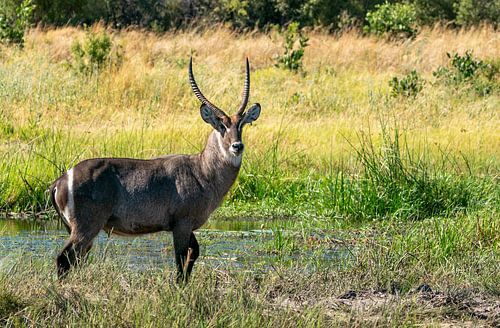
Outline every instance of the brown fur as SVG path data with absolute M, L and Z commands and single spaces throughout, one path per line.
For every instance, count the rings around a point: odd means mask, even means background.
M 70 232 L 70 238 L 57 259 L 58 276 L 63 277 L 70 268 L 86 257 L 96 235 L 102 230 L 122 235 L 136 235 L 161 231 L 173 231 L 175 255 L 179 278 L 189 274 L 199 253 L 199 246 L 193 232 L 204 224 L 210 215 L 220 204 L 223 198 L 235 181 L 240 169 L 240 162 L 231 160 L 242 156 L 241 130 L 243 125 L 256 119 L 260 113 L 260 106 L 256 103 L 247 114 L 237 115 L 225 120 L 221 128 L 220 118 L 205 111 L 204 119 L 216 129 L 210 135 L 204 150 L 200 154 L 190 155 L 169 155 L 149 160 L 122 158 L 98 158 L 86 160 L 79 163 L 72 169 L 72 191 L 70 188 L 69 173 L 64 174 L 51 186 L 51 201 Z M 228 150 L 236 144 L 240 144 L 240 153 L 236 155 Z M 189 247 L 191 251 L 188 266 L 184 265 Z M 72 194 L 74 207 L 69 209 Z M 65 217 L 65 213 L 69 213 L 69 217 Z

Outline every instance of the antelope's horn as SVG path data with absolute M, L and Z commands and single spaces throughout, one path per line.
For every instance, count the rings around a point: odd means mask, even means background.
M 243 113 L 248 103 L 250 90 L 250 70 L 249 61 L 247 57 L 246 60 L 246 72 L 245 79 L 244 88 L 242 96 L 242 102 L 238 110 L 237 115 L 241 116 Z
M 217 116 L 222 117 L 227 117 L 227 115 L 220 109 L 211 103 L 201 92 L 195 80 L 192 68 L 192 57 L 190 58 L 189 69 L 189 81 L 192 89 L 198 99 L 204 104 L 213 110 Z

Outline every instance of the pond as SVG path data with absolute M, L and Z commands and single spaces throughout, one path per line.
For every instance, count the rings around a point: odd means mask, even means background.
M 231 267 L 253 270 L 257 267 L 265 268 L 275 261 L 279 254 L 273 250 L 277 242 L 282 242 L 283 235 L 288 233 L 282 230 L 280 226 L 287 226 L 285 221 L 272 223 L 254 220 L 238 220 L 213 220 L 195 232 L 200 245 L 201 256 L 196 263 L 222 269 L 227 269 Z M 69 235 L 59 221 L 21 220 L 0 219 L 0 263 L 27 253 L 53 261 L 62 248 Z M 114 258 L 124 260 L 129 267 L 139 270 L 144 270 L 152 266 L 157 267 L 165 265 L 173 265 L 173 250 L 171 233 L 163 232 L 133 237 L 109 236 L 102 231 L 95 240 L 91 253 L 92 258 L 104 259 Z M 335 247 L 326 250 L 323 255 L 326 260 L 339 256 L 343 252 Z M 293 260 L 297 255 L 288 255 L 288 259 Z M 263 229 L 264 226 L 272 228 Z

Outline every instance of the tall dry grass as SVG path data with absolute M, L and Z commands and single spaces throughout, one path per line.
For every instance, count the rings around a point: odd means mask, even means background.
M 425 77 L 431 78 L 431 71 L 447 62 L 446 52 L 461 52 L 471 48 L 477 57 L 485 59 L 498 59 L 500 36 L 490 25 L 474 29 L 457 31 L 438 27 L 422 31 L 414 40 L 398 43 L 360 35 L 355 31 L 336 36 L 312 31 L 305 57 L 305 70 L 309 73 L 305 78 L 275 69 L 273 57 L 281 53 L 281 38 L 276 34 L 251 33 L 240 35 L 223 28 L 198 32 L 169 33 L 161 36 L 141 31 L 111 31 L 115 42 L 123 48 L 125 60 L 122 69 L 105 75 L 100 81 L 83 81 L 68 72 L 64 64 L 71 59 L 70 48 L 75 39 L 83 39 L 84 31 L 73 28 L 50 30 L 32 29 L 27 38 L 27 45 L 24 51 L 3 48 L 2 55 L 6 61 L 4 73 L 15 79 L 16 89 L 24 90 L 15 101 L 5 100 L 1 103 L 11 120 L 26 122 L 31 114 L 44 116 L 36 123 L 63 126 L 71 122 L 72 128 L 85 131 L 92 125 L 92 131 L 140 124 L 145 118 L 145 112 L 152 113 L 147 119 L 148 124 L 161 125 L 170 119 L 169 115 L 185 116 L 196 125 L 200 124 L 196 108 L 197 104 L 186 82 L 186 63 L 192 53 L 195 58 L 195 71 L 202 89 L 210 99 L 229 111 L 239 103 L 244 57 L 249 56 L 252 66 L 252 100 L 261 102 L 265 112 L 260 123 L 276 122 L 291 112 L 302 117 L 286 123 L 302 137 L 301 126 L 308 123 L 316 126 L 320 135 L 324 125 L 330 126 L 329 136 L 336 136 L 341 132 L 348 134 L 352 126 L 369 125 L 389 106 L 392 110 L 390 115 L 408 123 L 410 129 L 439 129 L 437 138 L 452 142 L 462 143 L 464 129 L 469 132 L 468 137 L 494 131 L 498 118 L 492 109 L 497 105 L 498 98 L 465 100 L 449 96 L 446 102 L 442 101 L 444 90 L 428 89 L 428 96 L 411 103 L 383 104 L 388 88 L 387 82 L 393 74 L 403 74 L 412 68 L 421 71 Z M 73 95 L 61 95 L 61 90 Z M 331 120 L 335 122 L 334 126 L 326 122 Z M 322 136 L 318 141 L 329 139 Z
M 499 116 L 499 95 L 483 97 L 433 83 L 432 70 L 447 63 L 446 53 L 471 49 L 476 57 L 488 60 L 498 60 L 500 34 L 488 25 L 472 29 L 456 31 L 440 27 L 423 30 L 415 39 L 398 43 L 361 35 L 354 31 L 334 36 L 318 31 L 309 32 L 310 44 L 305 53 L 305 74 L 295 74 L 275 67 L 275 56 L 282 53 L 282 38 L 275 32 L 238 34 L 221 27 L 209 30 L 176 32 L 159 35 L 138 30 L 109 31 L 116 46 L 123 50 L 123 65 L 90 78 L 80 75 L 70 68 L 72 42 L 85 38 L 85 31 L 76 28 L 34 29 L 28 33 L 25 48 L 0 47 L 0 118 L 2 122 L 0 151 L 8 177 L 3 181 L 17 180 L 15 184 L 7 183 L 8 203 L 19 196 L 19 188 L 29 189 L 19 176 L 36 181 L 42 186 L 55 177 L 58 171 L 83 158 L 105 156 L 149 157 L 171 152 L 192 153 L 202 149 L 210 127 L 199 118 L 198 103 L 187 83 L 187 62 L 193 54 L 196 78 L 205 95 L 223 109 L 232 113 L 240 102 L 245 56 L 250 58 L 252 69 L 251 102 L 260 102 L 264 111 L 256 124 L 245 131 L 244 137 L 248 145 L 247 159 L 254 163 L 263 163 L 272 152 L 279 155 L 274 164 L 289 173 L 313 168 L 322 174 L 333 167 L 353 172 L 360 171 L 352 148 L 360 145 L 359 132 L 368 133 L 377 146 L 382 143 L 381 126 L 386 123 L 403 131 L 411 151 L 427 156 L 431 162 L 441 163 L 443 157 L 450 159 L 446 165 L 461 174 L 473 167 L 476 173 L 490 176 L 498 173 L 498 160 L 495 154 L 500 153 Z M 388 80 L 393 76 L 404 74 L 415 68 L 429 81 L 416 99 L 394 99 L 389 96 Z
M 354 29 L 335 36 L 321 31 L 313 31 L 308 34 L 310 40 L 305 57 L 306 71 L 322 65 L 330 65 L 340 70 L 368 71 L 381 73 L 392 72 L 404 72 L 410 68 L 429 73 L 439 65 L 443 65 L 447 62 L 446 52 L 464 52 L 469 49 L 473 49 L 475 55 L 481 58 L 497 58 L 500 51 L 500 35 L 491 25 L 484 25 L 459 30 L 446 28 L 438 25 L 433 28 L 426 27 L 413 39 L 399 42 L 395 42 L 371 36 L 362 35 Z M 111 31 L 118 42 L 123 45 L 128 58 L 132 63 L 153 65 L 159 61 L 167 61 L 179 57 L 185 57 L 195 53 L 199 61 L 217 70 L 235 66 L 239 67 L 246 56 L 252 59 L 252 66 L 256 69 L 272 66 L 275 62 L 273 57 L 282 52 L 282 40 L 279 34 L 275 32 L 267 34 L 256 32 L 244 34 L 233 32 L 223 27 L 208 30 L 187 32 L 171 32 L 160 35 L 149 32 L 133 30 Z M 50 30 L 32 29 L 27 38 L 28 49 L 46 52 L 52 60 L 58 61 L 70 59 L 70 47 L 75 38 L 83 38 L 84 30 L 72 28 L 63 28 Z M 104 29 L 98 26 L 93 29 Z

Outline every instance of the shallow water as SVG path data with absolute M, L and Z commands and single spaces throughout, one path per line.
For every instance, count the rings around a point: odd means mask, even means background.
M 254 269 L 258 266 L 264 268 L 276 260 L 277 255 L 265 251 L 267 245 L 271 245 L 275 236 L 273 230 L 263 229 L 263 222 L 251 220 L 219 220 L 211 222 L 195 233 L 199 242 L 201 255 L 197 263 L 224 269 L 232 267 L 247 269 Z M 60 222 L 54 221 L 16 220 L 0 220 L 0 262 L 18 257 L 23 253 L 53 260 L 61 250 L 68 236 L 66 230 L 62 227 Z M 120 259 L 125 261 L 128 266 L 139 270 L 166 265 L 173 266 L 173 254 L 172 237 L 170 233 L 163 232 L 135 237 L 129 237 L 109 236 L 102 231 L 95 240 L 91 255 L 95 259 Z M 324 254 L 325 259 L 339 256 L 342 252 L 338 249 L 333 248 Z M 276 223 L 273 228 L 280 225 Z M 265 226 L 270 226 L 268 221 Z

